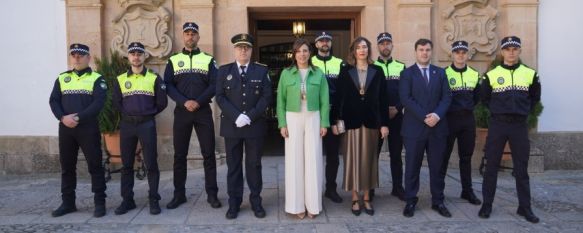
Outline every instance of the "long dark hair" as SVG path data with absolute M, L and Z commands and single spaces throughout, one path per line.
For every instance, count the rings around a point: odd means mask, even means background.
M 310 53 L 310 57 L 308 59 L 308 67 L 311 68 L 313 67 L 311 56 L 313 52 L 312 49 L 310 42 L 308 40 L 301 38 L 297 38 L 293 44 L 292 49 L 292 63 L 289 68 L 294 67 L 294 66 L 297 67 L 297 64 L 295 56 L 296 52 L 298 52 L 301 46 L 305 44 L 307 46 Z
M 371 42 L 367 39 L 364 37 L 359 36 L 352 42 L 350 46 L 350 50 L 346 60 L 348 64 L 355 66 L 356 66 L 356 55 L 355 57 L 356 49 L 357 45 L 361 43 L 363 41 L 365 42 L 368 48 L 367 60 L 368 64 L 372 64 L 374 61 L 372 60 L 371 49 Z

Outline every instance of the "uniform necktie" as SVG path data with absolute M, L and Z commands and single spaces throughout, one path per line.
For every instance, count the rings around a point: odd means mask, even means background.
M 241 74 L 242 82 L 245 83 L 246 83 L 246 69 L 245 71 L 246 66 L 242 65 L 240 66 L 241 70 Z

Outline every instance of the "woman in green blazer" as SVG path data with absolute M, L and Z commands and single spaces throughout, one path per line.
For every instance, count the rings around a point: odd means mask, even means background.
M 311 218 L 316 217 L 322 210 L 323 163 L 322 150 L 322 138 L 326 133 L 329 126 L 329 97 L 327 81 L 322 71 L 311 64 L 310 58 L 311 54 L 309 41 L 303 39 L 297 39 L 293 46 L 293 64 L 282 71 L 277 90 L 277 116 L 281 135 L 285 138 L 285 211 L 302 219 L 307 215 Z

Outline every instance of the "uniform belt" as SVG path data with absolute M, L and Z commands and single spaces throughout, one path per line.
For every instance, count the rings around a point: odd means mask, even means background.
M 492 117 L 492 119 L 499 121 L 510 123 L 525 122 L 526 122 L 527 118 L 527 116 L 515 114 L 493 114 Z
M 154 119 L 154 117 L 153 115 L 139 116 L 135 116 L 123 115 L 122 117 L 122 121 L 127 123 L 138 124 L 149 121 Z

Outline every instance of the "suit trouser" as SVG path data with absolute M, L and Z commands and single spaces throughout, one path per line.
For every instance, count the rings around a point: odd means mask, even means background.
M 305 110 L 301 112 L 286 112 L 287 128 L 289 133 L 289 137 L 285 139 L 285 212 L 293 214 L 304 213 L 306 209 L 313 214 L 319 214 L 322 210 L 323 163 L 322 152 L 322 140 L 320 136 L 320 115 L 318 111 L 311 112 Z
M 252 207 L 260 205 L 262 200 L 260 195 L 262 190 L 262 169 L 261 160 L 263 152 L 263 147 L 264 137 L 260 137 L 256 138 L 225 138 L 226 156 L 226 160 L 228 168 L 227 179 L 228 186 L 227 190 L 229 197 L 229 207 L 239 208 L 242 201 L 244 184 L 243 181 L 243 167 L 242 163 L 243 157 L 243 150 L 245 150 L 245 173 L 248 186 L 250 190 L 250 195 L 249 199 Z
M 387 139 L 389 150 L 390 162 L 391 174 L 393 185 L 393 190 L 403 188 L 403 164 L 402 159 L 403 139 L 400 133 L 401 132 L 402 118 L 402 114 L 398 113 L 394 118 L 389 120 L 389 134 Z M 379 155 L 381 151 L 384 140 L 380 138 L 378 147 Z
M 490 118 L 488 134 L 486 141 L 486 145 L 485 156 L 487 160 L 482 188 L 484 204 L 493 204 L 497 183 L 497 177 L 501 159 L 506 142 L 509 142 L 512 153 L 513 170 L 515 178 L 517 192 L 520 207 L 529 208 L 531 204 L 529 177 L 527 170 L 530 151 L 530 144 L 528 136 L 528 130 L 526 121 L 520 122 L 504 122 Z
M 473 192 L 472 186 L 471 169 L 471 160 L 475 146 L 476 128 L 473 112 L 469 111 L 468 114 L 448 114 L 447 119 L 449 128 L 449 132 L 442 170 L 443 176 L 446 177 L 449 160 L 454 147 L 455 140 L 457 139 L 460 175 L 462 187 L 462 192 Z
M 336 190 L 337 186 L 336 180 L 338 172 L 339 166 L 339 159 L 340 135 L 334 135 L 329 127 L 328 129 L 328 133 L 324 136 L 323 141 L 324 150 L 326 155 L 325 175 L 326 179 L 326 190 Z
M 173 137 L 175 153 L 174 156 L 173 182 L 175 188 L 174 193 L 174 197 L 185 196 L 185 186 L 187 174 L 187 157 L 193 126 L 197 136 L 203 158 L 203 163 L 205 178 L 205 189 L 208 196 L 216 196 L 218 192 L 216 167 L 215 140 L 214 123 L 212 117 L 212 111 L 209 106 L 201 108 L 195 112 L 190 112 L 183 108 L 177 107 L 174 111 L 175 116 L 173 126 Z
M 444 177 L 441 172 L 446 141 L 446 136 L 430 135 L 425 138 L 410 138 L 404 137 L 404 145 L 406 150 L 405 181 L 405 198 L 408 203 L 416 203 L 418 199 L 417 194 L 419 190 L 419 180 L 420 170 L 425 152 L 427 152 L 427 160 L 429 169 L 430 181 L 430 189 L 432 197 L 432 204 L 435 205 L 442 204 L 444 200 L 444 188 L 445 186 Z
M 61 186 L 62 200 L 65 205 L 74 206 L 76 197 L 75 191 L 77 182 L 76 172 L 76 168 L 79 148 L 81 148 L 86 159 L 89 172 L 91 176 L 92 191 L 94 194 L 94 200 L 95 204 L 104 204 L 106 195 L 105 193 L 106 187 L 102 161 L 101 138 L 97 123 L 86 125 L 79 125 L 74 128 L 69 128 L 59 123 L 59 159 L 61 167 Z
M 158 192 L 159 182 L 160 176 L 157 159 L 157 137 L 156 124 L 154 119 L 139 123 L 130 123 L 122 121 L 120 125 L 120 135 L 121 157 L 123 166 L 121 172 L 121 192 L 122 198 L 126 201 L 133 200 L 134 192 L 133 193 L 134 181 L 134 169 L 135 155 L 138 139 L 142 148 L 143 158 L 147 172 L 147 176 L 149 188 L 148 197 L 151 200 L 160 200 L 160 196 Z

